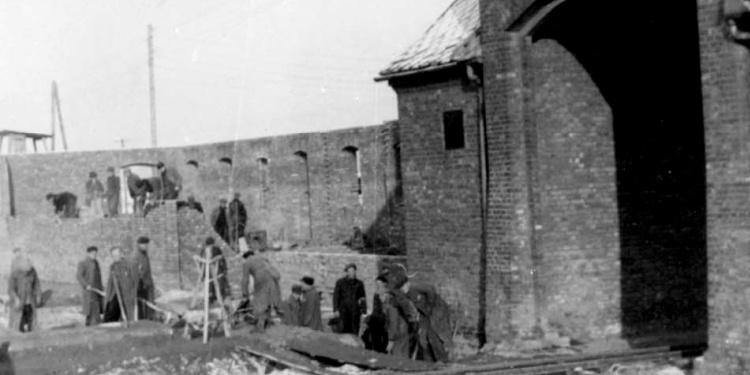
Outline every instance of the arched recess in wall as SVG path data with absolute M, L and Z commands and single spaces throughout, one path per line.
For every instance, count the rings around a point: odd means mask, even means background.
M 227 165 L 231 167 L 233 164 L 233 162 L 231 158 L 227 157 L 223 157 L 219 159 L 219 162 L 223 164 Z
M 189 160 L 187 163 L 187 165 L 191 166 L 197 169 L 198 167 L 199 169 L 199 163 L 195 160 Z M 230 162 L 231 164 L 231 161 Z
M 266 208 L 268 202 L 270 190 L 270 179 L 269 166 L 270 160 L 266 157 L 258 157 L 256 160 L 258 168 L 259 174 L 259 190 L 260 200 L 262 207 Z
M 302 193 L 305 195 L 307 208 L 307 215 L 309 239 L 312 240 L 313 238 L 312 203 L 311 186 L 308 155 L 305 151 L 298 150 L 293 154 L 298 157 L 303 166 L 304 171 L 305 185 L 305 191 Z
M 620 302 L 623 336 L 634 339 L 647 332 L 651 335 L 665 335 L 686 332 L 707 334 L 708 300 L 706 225 L 706 166 L 697 2 L 656 2 L 637 0 L 613 13 L 608 3 L 594 0 L 542 0 L 537 2 L 508 29 L 531 37 L 531 58 L 536 47 L 559 45 L 579 62 L 611 109 L 615 159 L 617 216 L 619 226 Z
M 360 207 L 363 203 L 362 179 L 361 164 L 361 157 L 359 148 L 350 145 L 343 148 L 342 151 L 347 155 L 349 160 L 346 166 L 347 180 L 352 182 L 351 192 L 356 194 Z

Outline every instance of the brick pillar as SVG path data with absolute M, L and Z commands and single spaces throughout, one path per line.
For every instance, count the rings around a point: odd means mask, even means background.
M 496 31 L 491 25 L 483 28 L 482 41 L 483 51 L 487 126 L 489 177 L 488 248 L 486 260 L 486 330 L 490 341 L 532 337 L 539 333 L 539 317 L 536 300 L 539 291 L 535 286 L 533 246 L 533 175 L 531 171 L 535 163 L 533 132 L 528 132 L 524 106 L 525 98 L 524 82 L 525 40 L 521 35 Z
M 750 176 L 750 55 L 747 48 L 732 42 L 723 29 L 722 0 L 699 0 L 699 23 L 704 106 L 704 122 L 706 138 L 707 176 L 707 214 L 709 294 L 709 346 L 705 366 L 700 372 L 704 374 L 746 374 L 750 369 L 750 293 Z

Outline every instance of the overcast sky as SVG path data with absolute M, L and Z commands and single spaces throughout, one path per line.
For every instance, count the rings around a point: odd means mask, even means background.
M 50 81 L 58 81 L 69 150 L 118 149 L 123 138 L 127 148 L 150 146 L 146 25 L 154 24 L 156 91 L 159 146 L 175 146 L 377 124 L 397 117 L 395 93 L 384 83 L 374 84 L 373 77 L 422 33 L 453 0 L 1 0 L 0 5 L 0 129 L 50 133 Z

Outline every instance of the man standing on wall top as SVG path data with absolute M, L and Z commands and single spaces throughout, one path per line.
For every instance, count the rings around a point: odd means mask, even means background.
M 143 300 L 153 303 L 155 295 L 155 288 L 150 266 L 150 261 L 148 253 L 149 239 L 144 236 L 137 239 L 137 250 L 135 251 L 131 260 L 131 266 L 135 280 L 137 301 L 136 302 L 136 315 L 139 320 L 148 320 L 152 318 L 152 312 L 150 308 Z
M 83 313 L 86 317 L 86 326 L 96 325 L 101 322 L 101 315 L 103 311 L 102 295 L 103 289 L 101 273 L 98 261 L 96 260 L 98 249 L 94 246 L 87 247 L 87 257 L 78 264 L 76 276 L 78 281 L 82 288 L 82 301 Z
M 97 173 L 92 171 L 89 175 L 89 179 L 85 185 L 86 193 L 85 200 L 85 204 L 89 209 L 93 217 L 102 217 L 103 215 L 102 211 L 101 198 L 104 194 L 104 188 L 101 182 L 98 180 Z
M 229 205 L 229 232 L 230 246 L 237 252 L 239 248 L 239 239 L 244 237 L 247 220 L 247 212 L 245 206 L 240 200 L 240 193 L 235 193 L 234 198 Z
M 229 234 L 229 220 L 227 208 L 227 200 L 223 198 L 220 199 L 219 207 L 215 208 L 211 214 L 211 223 L 213 228 L 226 243 L 231 244 Z
M 157 168 L 162 181 L 163 199 L 168 200 L 173 200 L 177 199 L 182 188 L 182 178 L 178 170 L 174 167 L 166 167 L 163 162 L 157 162 Z
M 357 279 L 357 265 L 353 263 L 345 267 L 346 276 L 338 280 L 335 285 L 333 300 L 333 309 L 335 316 L 340 318 L 343 326 L 341 333 L 345 333 L 359 335 L 361 315 L 367 312 L 366 294 L 364 284 L 361 280 Z
M 107 170 L 109 175 L 107 179 L 106 185 L 106 194 L 105 192 L 106 199 L 107 211 L 108 217 L 114 217 L 118 215 L 119 211 L 120 183 L 120 178 L 116 176 L 115 171 L 113 167 L 108 167 Z

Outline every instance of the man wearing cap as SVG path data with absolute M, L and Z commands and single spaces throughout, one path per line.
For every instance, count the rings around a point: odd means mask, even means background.
M 116 322 L 122 320 L 131 321 L 135 319 L 136 296 L 135 285 L 136 280 L 133 270 L 124 258 L 120 247 L 112 247 L 111 252 L 114 262 L 110 265 L 108 283 L 105 296 L 104 322 Z
M 272 312 L 279 309 L 281 302 L 280 289 L 279 285 L 280 275 L 279 271 L 264 257 L 259 255 L 255 255 L 253 251 L 246 251 L 242 257 L 246 259 L 243 265 L 243 275 L 241 285 L 243 298 L 250 299 L 248 284 L 251 275 L 253 278 L 253 284 L 254 288 L 252 296 L 252 302 L 253 312 L 257 320 L 256 327 L 257 331 L 263 331 L 266 327 Z
M 320 292 L 314 287 L 314 280 L 312 277 L 306 276 L 301 279 L 303 292 L 302 296 L 301 307 L 300 325 L 315 330 L 320 331 L 324 330 L 321 311 L 321 301 Z
M 419 314 L 418 324 L 411 353 L 419 360 L 435 362 L 446 362 L 449 358 L 446 346 L 452 344 L 452 338 L 449 311 L 449 307 L 437 292 L 433 285 L 419 283 L 412 285 L 410 281 L 410 276 L 405 274 L 394 277 L 394 285 L 397 289 L 394 294 L 397 303 L 405 297 L 416 309 Z
M 96 259 L 98 250 L 94 245 L 87 248 L 87 257 L 78 264 L 76 276 L 78 281 L 82 288 L 82 301 L 83 313 L 86 317 L 86 326 L 96 325 L 101 322 L 101 315 L 103 311 L 102 295 L 100 294 L 103 290 L 101 274 L 99 263 Z
M 300 326 L 301 299 L 301 296 L 303 292 L 301 285 L 296 284 L 292 286 L 290 296 L 281 304 L 282 324 L 290 326 Z
M 158 162 L 157 167 L 161 180 L 161 185 L 163 189 L 163 193 L 162 198 L 166 200 L 172 200 L 177 199 L 182 188 L 182 178 L 178 170 L 174 167 L 166 167 L 163 162 Z
M 361 317 L 367 310 L 366 296 L 364 284 L 361 280 L 357 279 L 357 268 L 356 264 L 352 263 L 345 267 L 346 276 L 336 281 L 333 297 L 333 306 L 334 316 L 339 317 L 342 323 L 342 331 L 339 333 L 345 333 L 359 335 Z
M 136 301 L 136 315 L 139 320 L 148 320 L 152 318 L 152 312 L 148 305 L 141 300 L 144 300 L 153 303 L 154 299 L 154 284 L 150 266 L 150 261 L 148 253 L 148 248 L 150 240 L 144 236 L 137 239 L 137 249 L 134 253 L 131 259 L 131 268 L 135 283 L 137 300 Z
M 213 228 L 226 243 L 230 244 L 229 229 L 229 221 L 227 207 L 227 201 L 225 198 L 221 198 L 219 202 L 219 206 L 212 211 L 211 216 L 211 223 Z
M 114 217 L 118 215 L 119 211 L 120 185 L 120 178 L 116 176 L 115 171 L 113 167 L 108 167 L 107 170 L 109 175 L 108 175 L 106 183 L 106 193 L 105 193 L 107 209 L 107 213 L 108 217 Z

